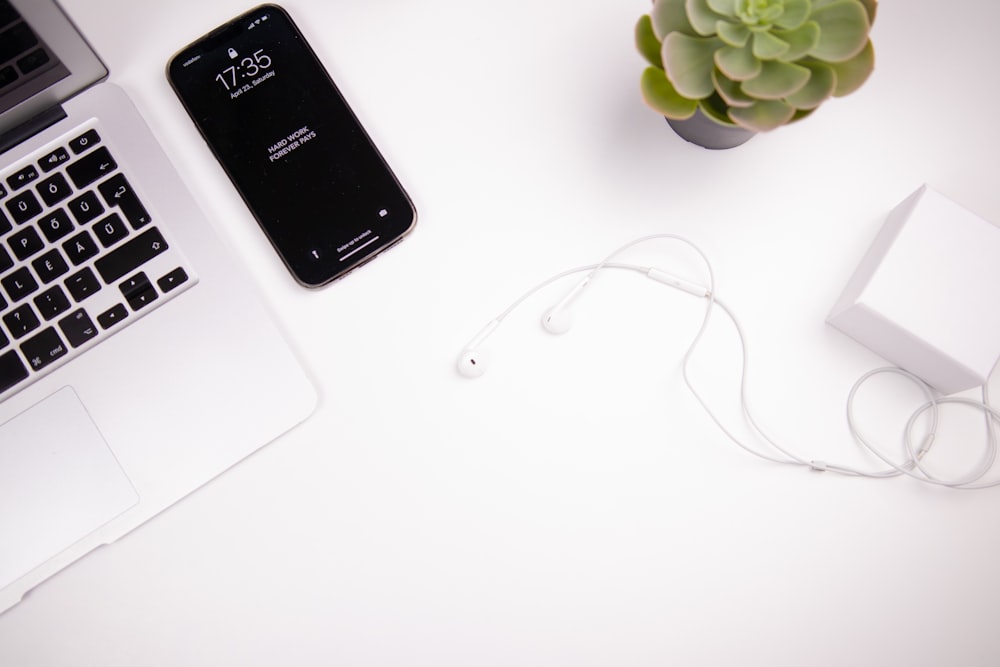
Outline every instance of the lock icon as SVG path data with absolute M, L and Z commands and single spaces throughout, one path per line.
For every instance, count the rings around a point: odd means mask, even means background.
M 228 54 L 231 59 L 234 59 L 238 57 L 238 53 L 237 52 L 234 48 L 230 47 L 228 50 Z

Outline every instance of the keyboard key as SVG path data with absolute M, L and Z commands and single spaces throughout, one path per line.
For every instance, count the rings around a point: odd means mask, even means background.
M 73 191 L 71 187 L 62 174 L 57 173 L 39 183 L 36 188 L 39 194 L 47 205 L 51 207 L 71 195 Z
M 98 188 L 109 208 L 118 206 L 135 231 L 152 221 L 150 216 L 123 174 L 119 173 L 113 176 L 103 183 Z
M 12 350 L 0 356 L 0 392 L 5 391 L 28 377 L 28 371 L 15 351 Z
M 163 293 L 168 293 L 188 281 L 188 275 L 182 267 L 178 267 L 158 280 L 157 284 Z
M 38 371 L 67 354 L 68 350 L 59 335 L 54 328 L 50 327 L 38 334 L 21 345 L 21 351 L 28 360 L 29 365 L 33 370 Z
M 7 66 L 0 69 L 0 90 L 13 84 L 19 77 L 19 75 L 13 66 Z
M 93 338 L 98 335 L 98 329 L 93 323 L 86 311 L 82 309 L 79 309 L 59 321 L 59 326 L 70 345 L 75 348 L 79 347 Z
M 47 284 L 52 282 L 67 272 L 69 268 L 67 263 L 58 250 L 53 248 L 31 263 L 36 273 L 43 283 Z
M 128 317 L 128 311 L 124 304 L 118 304 L 97 316 L 98 322 L 102 328 L 106 330 L 118 324 Z
M 88 260 L 98 254 L 99 249 L 93 238 L 87 231 L 83 231 L 63 243 L 62 247 L 72 263 L 77 266 Z
M 109 247 L 128 236 L 129 232 L 128 228 L 117 213 L 114 213 L 94 225 L 91 229 L 105 248 Z
M 22 224 L 41 213 L 43 208 L 32 191 L 26 191 L 6 202 L 5 205 L 13 220 L 18 224 Z
M 39 174 L 32 164 L 17 171 L 7 178 L 7 183 L 10 188 L 15 191 L 27 185 L 38 178 Z
M 103 213 L 105 209 L 94 192 L 89 191 L 70 201 L 67 207 L 74 217 L 79 225 L 83 225 L 90 222 Z
M 110 284 L 135 270 L 150 259 L 166 251 L 169 247 L 157 228 L 153 227 L 108 254 L 96 260 L 95 267 L 106 284 Z
M 41 323 L 29 304 L 24 304 L 13 311 L 3 316 L 3 321 L 8 330 L 15 339 L 19 339 L 38 328 Z
M 70 178 L 78 189 L 82 189 L 105 176 L 110 174 L 117 168 L 117 164 L 106 147 L 101 147 L 66 167 L 66 171 Z
M 0 209 L 0 237 L 13 229 L 12 225 L 4 213 Z
M 39 288 L 38 284 L 30 272 L 27 267 L 21 267 L 0 280 L 0 284 L 2 284 L 12 302 L 17 302 L 31 294 Z
M 92 129 L 86 132 L 82 135 L 70 141 L 70 147 L 74 153 L 78 155 L 88 150 L 92 147 L 101 142 L 100 137 L 96 130 Z
M 6 26 L 21 18 L 21 16 L 17 10 L 10 4 L 9 0 L 0 0 L 0 26 Z
M 26 74 L 42 67 L 50 62 L 50 55 L 42 47 L 31 52 L 17 61 L 17 65 L 20 70 Z
M 158 298 L 158 294 L 145 273 L 141 272 L 118 285 L 120 290 L 133 310 L 137 311 L 149 305 Z
M 8 252 L 0 245 L 0 273 L 6 272 L 8 270 L 13 267 L 14 263 Z
M 39 160 L 39 165 L 45 173 L 50 172 L 66 162 L 68 162 L 70 158 L 68 151 L 64 148 L 61 147 Z
M 45 237 L 50 243 L 54 243 L 67 235 L 73 231 L 74 226 L 67 213 L 62 209 L 57 209 L 39 218 L 38 225 Z
M 70 276 L 64 283 L 70 294 L 77 303 L 79 303 L 99 291 L 102 287 L 96 276 L 90 268 L 85 268 Z
M 40 251 L 45 247 L 45 243 L 33 226 L 28 226 L 9 237 L 8 242 L 15 255 L 18 259 L 23 261 Z
M 8 61 L 38 44 L 38 39 L 26 23 L 20 23 L 3 33 L 3 38 L 0 42 L 0 62 Z
M 54 286 L 37 296 L 34 300 L 35 305 L 42 316 L 46 321 L 50 320 L 68 310 L 71 306 L 70 301 L 60 286 Z

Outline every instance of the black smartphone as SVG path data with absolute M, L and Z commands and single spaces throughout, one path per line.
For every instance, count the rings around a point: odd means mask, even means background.
M 169 62 L 167 72 L 170 83 L 208 145 L 297 282 L 310 287 L 325 285 L 368 261 L 403 238 L 416 224 L 416 209 L 327 72 L 286 11 L 274 4 L 260 6 L 225 24 L 177 53 Z

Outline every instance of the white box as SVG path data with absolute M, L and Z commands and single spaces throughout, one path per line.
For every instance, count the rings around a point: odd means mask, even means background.
M 893 209 L 826 321 L 889 361 L 919 377 L 945 395 L 984 385 L 1000 357 L 1000 229 L 925 185 Z

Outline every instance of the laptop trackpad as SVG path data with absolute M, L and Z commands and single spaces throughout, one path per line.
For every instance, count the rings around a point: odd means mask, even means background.
M 0 589 L 12 582 L 137 503 L 138 495 L 74 391 L 67 386 L 0 426 L 0 545 Z

